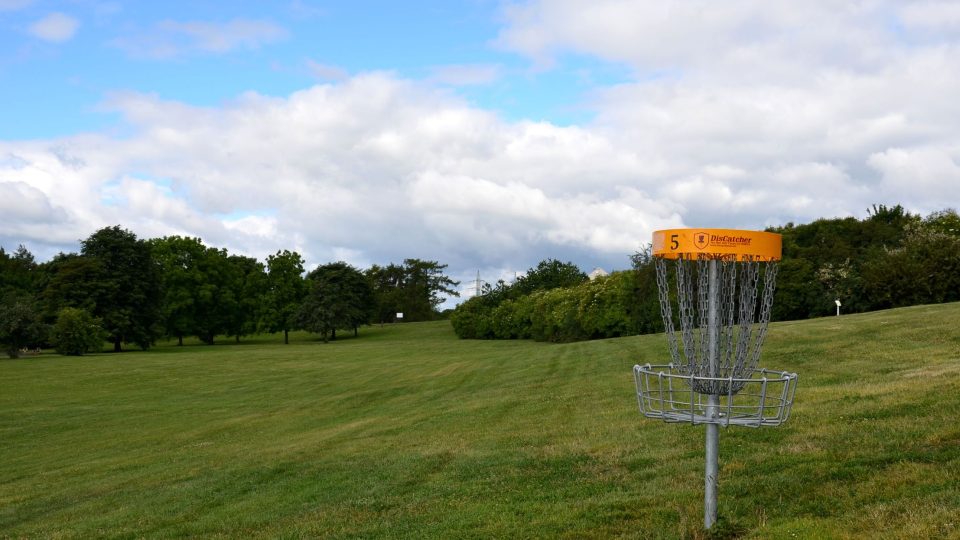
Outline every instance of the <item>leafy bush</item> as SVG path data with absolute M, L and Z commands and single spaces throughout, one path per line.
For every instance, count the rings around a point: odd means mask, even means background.
M 460 337 L 466 339 L 478 339 L 484 337 L 478 334 L 479 319 L 483 314 L 482 297 L 477 296 L 469 299 L 460 304 L 450 315 L 450 320 L 456 334 Z
M 450 318 L 458 337 L 469 339 L 533 339 L 541 341 L 561 342 L 622 336 L 658 328 L 658 321 L 639 320 L 652 314 L 659 318 L 655 288 L 652 296 L 646 300 L 638 299 L 638 276 L 637 272 L 623 271 L 589 281 L 581 282 L 573 286 L 538 290 L 526 295 L 504 294 L 503 287 L 489 292 L 490 294 L 470 299 L 459 305 Z M 647 304 L 651 301 L 655 303 L 652 311 Z
M 88 352 L 101 350 L 104 342 L 107 338 L 107 333 L 102 327 L 100 321 L 91 316 L 86 310 L 75 308 L 63 308 L 58 313 L 57 319 L 51 331 L 50 339 L 57 352 L 64 355 L 82 355 Z
M 4 296 L 0 303 L 0 341 L 5 347 L 7 353 L 10 358 L 17 358 L 22 347 L 36 344 L 40 341 L 41 325 L 32 297 L 11 293 Z
M 580 296 L 577 317 L 584 334 L 591 338 L 617 337 L 633 333 L 630 327 L 630 305 L 634 303 L 632 292 L 634 281 L 628 272 L 616 272 L 605 278 L 598 278 L 585 287 L 580 287 Z

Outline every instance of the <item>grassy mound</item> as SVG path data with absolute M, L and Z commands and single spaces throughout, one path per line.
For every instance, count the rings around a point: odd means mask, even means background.
M 51 354 L 0 362 L 0 536 L 85 537 L 97 536 L 350 537 L 702 537 L 703 428 L 645 420 L 637 412 L 631 370 L 633 363 L 662 361 L 667 352 L 662 335 L 557 345 L 520 341 L 460 341 L 444 322 L 363 328 L 359 336 L 325 345 L 301 334 L 288 347 L 272 336 L 236 345 L 161 346 L 151 351 L 66 358 Z M 761 365 L 801 374 L 792 420 L 780 428 L 720 430 L 720 525 L 714 535 L 759 538 L 949 537 L 960 535 L 960 303 L 771 325 Z

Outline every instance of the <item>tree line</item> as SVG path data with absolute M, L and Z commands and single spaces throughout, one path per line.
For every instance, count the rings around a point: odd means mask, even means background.
M 61 253 L 42 264 L 22 245 L 12 254 L 0 247 L 0 341 L 12 358 L 22 349 L 51 345 L 64 354 L 77 354 L 100 349 L 105 340 L 118 352 L 128 343 L 146 350 L 161 337 L 176 339 L 181 346 L 185 337 L 194 336 L 211 345 L 217 336 L 240 337 L 262 332 L 282 332 L 288 344 L 290 330 L 303 329 L 319 334 L 324 340 L 335 339 L 337 330 L 357 331 L 362 324 L 394 322 L 399 312 L 407 322 L 435 319 L 445 295 L 457 296 L 457 282 L 444 275 L 446 265 L 417 258 L 361 270 L 343 262 L 332 262 L 305 272 L 303 257 L 295 251 L 281 250 L 262 261 L 204 245 L 200 238 L 173 236 L 144 240 L 119 225 L 100 229 L 81 242 L 80 253 Z
M 773 315 L 779 321 L 831 315 L 835 309 L 834 300 L 840 300 L 843 312 L 860 312 L 922 304 L 960 301 L 960 217 L 954 209 L 941 210 L 924 217 L 907 212 L 902 206 L 874 205 L 866 218 L 821 219 L 804 225 L 788 224 L 768 230 L 782 234 L 784 258 L 779 269 Z
M 835 311 L 835 300 L 840 300 L 844 314 L 921 304 L 960 301 L 960 216 L 951 208 L 924 217 L 907 212 L 902 206 L 874 205 L 864 219 L 848 218 L 821 219 L 807 224 L 790 224 L 766 229 L 782 235 L 783 249 L 772 311 L 772 320 L 791 320 L 830 315 Z M 500 283 L 484 288 L 483 293 L 460 304 L 450 317 L 455 331 L 462 338 L 495 339 L 529 338 L 546 341 L 572 341 L 659 332 L 663 331 L 653 258 L 649 246 L 631 256 L 632 269 L 589 280 L 575 265 L 546 259 L 513 284 Z
M 633 257 L 638 266 L 636 270 L 615 272 L 592 280 L 573 263 L 550 259 L 541 262 L 512 284 L 501 281 L 494 285 L 484 287 L 482 293 L 460 304 L 450 316 L 455 333 L 461 338 L 478 339 L 529 339 L 560 342 L 623 336 L 653 332 L 659 328 L 659 304 L 651 306 L 650 299 L 656 302 L 655 276 L 642 270 L 640 259 L 646 256 L 642 253 Z

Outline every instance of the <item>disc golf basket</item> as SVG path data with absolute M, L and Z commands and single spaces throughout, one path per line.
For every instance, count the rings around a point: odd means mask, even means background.
M 669 364 L 633 366 L 640 412 L 645 416 L 675 423 L 705 424 L 706 430 L 705 502 L 704 526 L 709 529 L 716 522 L 719 427 L 733 425 L 749 427 L 778 426 L 789 419 L 797 382 L 797 374 L 757 367 L 771 312 L 778 263 L 781 257 L 781 237 L 774 233 L 717 229 L 674 229 L 654 232 L 653 247 L 661 311 L 671 356 Z

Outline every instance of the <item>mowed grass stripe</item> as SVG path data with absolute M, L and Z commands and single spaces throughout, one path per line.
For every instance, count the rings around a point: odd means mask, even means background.
M 152 351 L 65 358 L 51 354 L 0 363 L 0 533 L 5 536 L 79 537 L 612 537 L 675 538 L 702 536 L 703 429 L 642 419 L 637 412 L 631 370 L 633 363 L 665 361 L 666 345 L 662 335 L 557 345 L 519 341 L 462 341 L 442 322 L 371 327 L 327 345 L 299 333 L 287 347 L 271 336 L 217 346 L 162 344 Z M 960 407 L 960 304 L 949 304 L 771 325 L 762 365 L 801 373 L 793 419 L 779 429 L 722 429 L 720 505 L 722 531 L 758 538 L 825 537 L 947 537 L 960 534 L 960 429 L 956 418 Z

